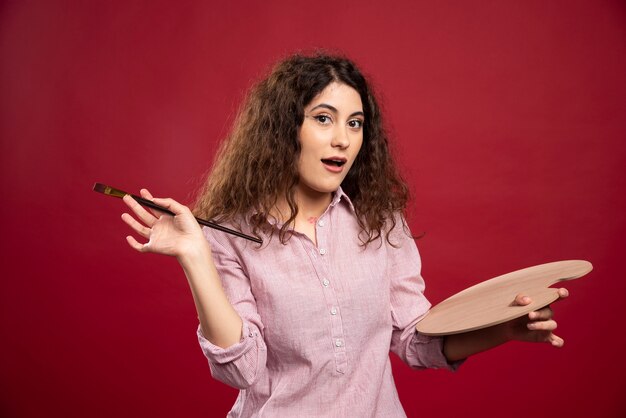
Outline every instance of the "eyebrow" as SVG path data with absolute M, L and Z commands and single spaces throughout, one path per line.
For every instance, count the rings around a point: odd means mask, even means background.
M 320 103 L 322 104 L 317 105 L 310 110 L 313 111 L 319 108 L 324 108 L 329 110 L 334 113 L 338 113 L 338 109 L 331 105 L 324 103 Z M 349 115 L 349 117 L 359 116 L 363 116 L 364 118 L 364 112 L 362 111 L 356 111 Z

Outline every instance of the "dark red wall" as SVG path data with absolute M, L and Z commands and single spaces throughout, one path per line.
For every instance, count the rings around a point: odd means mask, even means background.
M 626 190 L 626 7 L 623 1 L 426 2 L 281 2 L 49 1 L 3 1 L 0 6 L 0 157 L 2 210 L 0 314 L 0 415 L 8 417 L 192 417 L 225 416 L 237 393 L 213 380 L 195 339 L 196 316 L 184 276 L 173 259 L 137 254 L 126 245 L 121 202 L 90 191 L 97 180 L 131 191 L 149 186 L 154 193 L 188 202 L 203 176 L 244 92 L 276 59 L 297 50 L 321 47 L 343 51 L 360 63 L 380 91 L 399 161 L 414 191 L 410 220 L 414 233 L 427 232 L 419 242 L 429 296 L 434 303 L 481 280 L 534 264 L 565 259 L 589 259 L 596 268 L 585 278 L 568 285 L 572 297 L 554 306 L 566 346 L 560 351 L 544 345 L 513 344 L 473 358 L 456 374 L 438 371 L 414 372 L 394 360 L 398 388 L 408 416 L 467 417 L 620 417 L 626 414 L 625 390 L 624 273 Z

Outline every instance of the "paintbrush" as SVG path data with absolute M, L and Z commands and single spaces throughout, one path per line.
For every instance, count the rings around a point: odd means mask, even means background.
M 107 195 L 115 197 L 122 198 L 126 195 L 130 196 L 141 205 L 153 209 L 157 210 L 172 216 L 176 215 L 169 210 L 163 207 L 158 205 L 151 201 L 143 198 L 106 185 L 101 183 L 95 183 L 93 187 L 94 191 Z M 196 221 L 200 224 L 221 231 L 262 244 L 262 240 L 258 238 L 244 234 L 238 231 L 225 227 L 214 222 L 195 217 Z

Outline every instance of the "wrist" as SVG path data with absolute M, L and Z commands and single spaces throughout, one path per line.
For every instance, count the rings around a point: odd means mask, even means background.
M 514 330 L 511 326 L 510 321 L 504 323 L 498 324 L 492 327 L 491 328 L 494 335 L 494 340 L 499 344 L 506 343 L 514 340 L 515 338 Z
M 207 257 L 211 257 L 211 251 L 210 247 L 208 243 L 205 239 L 203 239 L 189 243 L 184 250 L 179 253 L 176 257 L 180 265 L 185 269 L 188 267 L 196 264 L 202 260 L 206 260 Z

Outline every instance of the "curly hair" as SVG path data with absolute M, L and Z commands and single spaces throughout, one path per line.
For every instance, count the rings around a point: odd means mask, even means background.
M 230 222 L 240 227 L 242 218 L 252 226 L 253 235 L 260 237 L 260 232 L 272 234 L 269 219 L 279 199 L 285 199 L 290 210 L 290 216 L 281 227 L 279 232 L 280 242 L 286 243 L 298 212 L 298 206 L 295 199 L 295 190 L 299 181 L 298 164 L 300 153 L 298 131 L 304 120 L 304 108 L 332 82 L 343 83 L 355 89 L 360 95 L 364 112 L 363 143 L 354 163 L 340 186 L 352 201 L 361 231 L 359 237 L 364 246 L 380 238 L 384 232 L 389 243 L 389 234 L 398 222 L 395 214 L 404 212 L 409 196 L 408 187 L 399 174 L 391 156 L 379 106 L 370 86 L 355 64 L 345 57 L 319 53 L 309 56 L 296 54 L 277 63 L 269 75 L 251 89 L 236 119 L 232 130 L 217 151 L 213 168 L 199 193 L 193 214 L 220 222 Z

